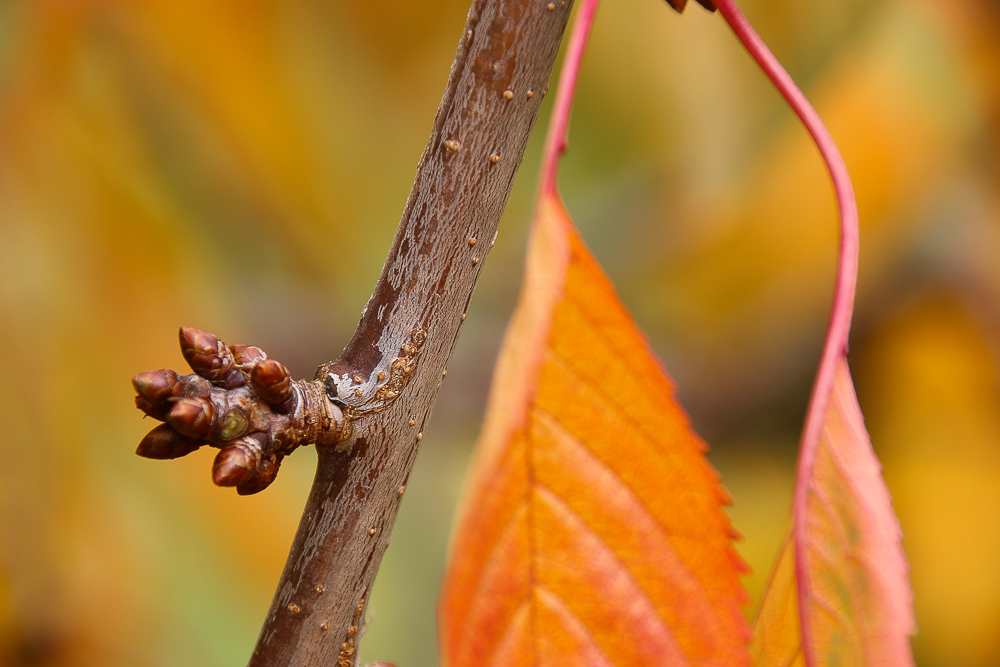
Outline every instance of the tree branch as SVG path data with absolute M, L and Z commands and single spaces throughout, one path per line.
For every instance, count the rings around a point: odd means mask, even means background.
M 354 419 L 351 434 L 344 443 L 318 445 L 319 459 L 316 476 L 287 562 L 249 665 L 253 667 L 357 664 L 357 644 L 369 595 L 429 416 L 508 197 L 542 101 L 573 0 L 474 0 L 437 116 L 383 272 L 353 337 L 340 358 L 319 368 L 316 379 L 324 383 L 329 401 Z

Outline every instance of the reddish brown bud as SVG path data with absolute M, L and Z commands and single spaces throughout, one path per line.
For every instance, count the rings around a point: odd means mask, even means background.
M 198 374 L 216 383 L 226 380 L 233 363 L 233 357 L 228 348 L 215 336 L 207 332 L 191 328 L 181 327 L 179 334 L 181 350 L 184 357 L 192 369 Z
M 293 394 L 292 381 L 288 372 L 280 362 L 268 359 L 257 363 L 251 371 L 251 385 L 255 393 L 263 400 L 280 412 L 286 413 L 291 411 Z
M 679 12 L 683 11 L 687 3 L 687 0 L 667 0 L 669 5 Z M 714 12 L 716 9 L 713 0 L 697 0 L 697 2 L 710 11 Z
M 234 358 L 235 365 L 241 367 L 245 370 L 249 370 L 254 363 L 267 359 L 267 355 L 259 348 L 255 346 L 241 345 L 231 345 L 229 348 Z
M 135 401 L 138 408 L 148 415 L 157 419 L 164 420 L 171 407 L 170 399 L 178 395 L 181 389 L 178 377 L 172 370 L 158 370 L 156 371 L 146 371 L 135 376 L 132 380 L 132 384 L 137 394 Z
M 180 376 L 179 380 L 181 385 L 180 396 L 186 398 L 209 397 L 213 386 L 208 380 L 197 374 L 190 374 L 188 375 Z
M 236 486 L 250 478 L 253 471 L 253 460 L 247 456 L 243 450 L 236 446 L 232 446 L 220 450 L 214 461 L 212 473 L 214 483 L 218 486 Z
M 243 386 L 246 382 L 246 377 L 243 371 L 233 367 L 216 383 L 226 389 L 234 389 Z
M 263 434 L 254 434 L 220 450 L 215 459 L 213 466 L 213 482 L 219 486 L 236 486 L 249 480 L 260 462 L 262 454 L 259 441 Z
M 175 403 L 168 415 L 167 420 L 172 427 L 181 434 L 191 437 L 200 438 L 207 436 L 211 431 L 215 418 L 215 411 L 210 401 L 205 398 L 182 398 Z
M 148 433 L 141 441 L 136 451 L 137 455 L 151 459 L 174 459 L 185 455 L 198 449 L 203 443 L 195 439 L 182 436 L 167 424 L 161 424 Z
M 263 457 L 257 466 L 254 475 L 249 479 L 237 486 L 237 493 L 240 495 L 252 495 L 258 493 L 268 487 L 275 479 L 279 469 L 283 455 L 279 453 L 275 453 L 268 456 Z

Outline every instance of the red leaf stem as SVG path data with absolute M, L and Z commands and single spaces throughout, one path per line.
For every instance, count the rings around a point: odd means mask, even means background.
M 545 195 L 556 195 L 559 158 L 567 149 L 569 121 L 580 67 L 600 0 L 583 0 L 580 5 L 561 71 L 553 111 L 549 123 L 542 159 L 543 170 L 540 179 L 541 193 Z

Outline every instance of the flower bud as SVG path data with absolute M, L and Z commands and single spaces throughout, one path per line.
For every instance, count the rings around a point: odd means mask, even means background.
M 137 455 L 147 458 L 164 460 L 178 458 L 196 450 L 204 444 L 195 439 L 182 436 L 167 424 L 161 424 L 148 433 L 141 441 L 136 451 Z
M 261 459 L 262 454 L 260 440 L 267 437 L 262 434 L 254 434 L 238 441 L 220 450 L 215 459 L 212 472 L 214 484 L 218 486 L 236 486 L 250 479 Z
M 171 407 L 169 400 L 177 395 L 181 389 L 177 374 L 171 370 L 158 370 L 156 371 L 146 371 L 138 374 L 132 380 L 132 384 L 137 394 L 135 401 L 137 407 L 148 415 L 157 419 L 164 420 Z
M 667 3 L 677 11 L 682 12 L 687 4 L 687 0 L 667 0 Z M 716 11 L 716 7 L 713 0 L 697 0 L 697 2 L 710 11 Z
M 238 495 L 252 495 L 258 493 L 268 487 L 275 479 L 279 469 L 283 455 L 279 453 L 268 455 L 263 457 L 257 466 L 254 475 L 236 487 Z
M 208 397 L 212 389 L 212 385 L 208 380 L 201 376 L 196 374 L 190 374 L 188 375 L 180 376 L 179 380 L 181 385 L 179 396 L 186 398 Z
M 198 374 L 217 384 L 225 380 L 233 364 L 233 357 L 228 348 L 216 337 L 208 332 L 181 326 L 179 335 L 182 354 L 192 369 Z
M 240 448 L 236 446 L 231 446 L 220 450 L 215 459 L 212 472 L 214 484 L 218 486 L 235 486 L 249 479 L 253 472 L 253 460 Z
M 267 355 L 259 347 L 244 345 L 231 345 L 229 348 L 234 358 L 234 364 L 247 370 L 254 364 L 260 361 L 267 359 Z
M 221 380 L 217 382 L 218 385 L 226 389 L 235 389 L 244 386 L 246 383 L 246 375 L 239 369 L 234 367 L 225 373 Z
M 251 371 L 251 385 L 256 395 L 280 412 L 287 413 L 291 411 L 292 407 L 291 403 L 294 395 L 291 378 L 288 372 L 282 364 L 274 360 L 267 359 L 256 364 Z
M 182 398 L 174 404 L 167 417 L 168 423 L 178 432 L 183 435 L 196 438 L 201 438 L 209 435 L 215 420 L 215 411 L 210 401 L 206 398 Z

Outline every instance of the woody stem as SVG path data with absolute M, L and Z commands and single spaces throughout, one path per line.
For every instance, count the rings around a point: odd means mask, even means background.
M 317 371 L 331 402 L 351 412 L 379 406 L 354 420 L 353 432 L 340 448 L 320 444 L 317 472 L 291 551 L 249 665 L 254 666 L 356 665 L 359 625 L 403 495 L 403 490 L 463 320 L 496 231 L 542 101 L 573 0 L 473 0 L 435 122 L 384 268 L 354 336 L 341 357 Z M 386 391 L 395 370 L 398 380 Z

